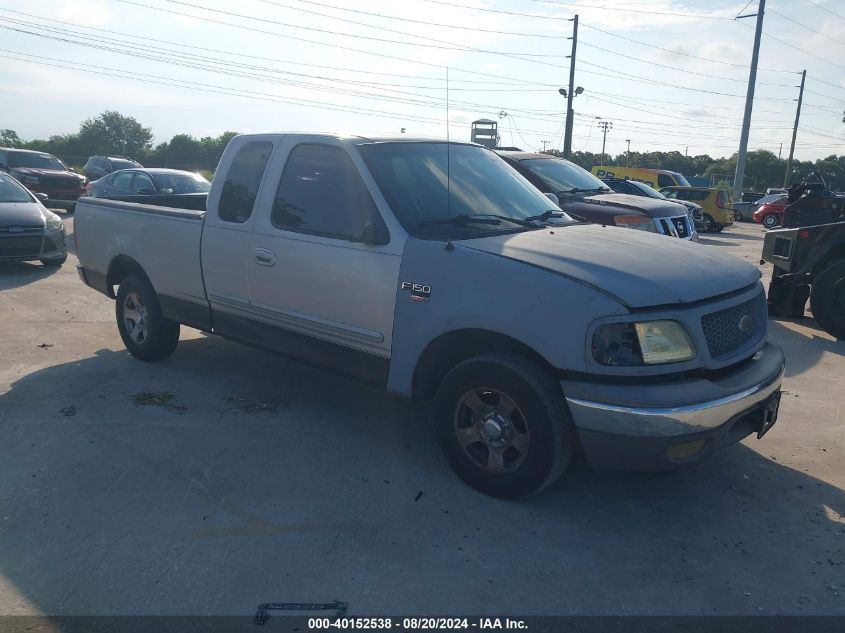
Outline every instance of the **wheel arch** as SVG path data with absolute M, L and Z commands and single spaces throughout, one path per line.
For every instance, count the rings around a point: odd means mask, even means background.
M 130 257 L 125 255 L 117 255 L 110 263 L 107 275 L 107 292 L 109 297 L 116 298 L 114 287 L 120 284 L 122 280 L 131 274 L 134 274 L 142 278 L 152 285 L 148 276 L 141 265 L 137 261 Z
M 554 368 L 544 357 L 531 347 L 512 337 L 495 331 L 473 328 L 464 328 L 443 333 L 430 341 L 418 358 L 413 374 L 412 395 L 413 399 L 428 399 L 433 397 L 443 379 L 450 370 L 465 360 L 487 352 L 507 352 L 521 355 L 532 360 L 541 366 L 553 372 Z

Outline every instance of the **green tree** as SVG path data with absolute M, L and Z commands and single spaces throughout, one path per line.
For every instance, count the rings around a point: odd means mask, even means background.
M 23 146 L 23 143 L 16 132 L 16 131 L 9 129 L 0 129 L 0 147 L 15 148 L 19 148 Z
M 125 116 L 115 111 L 106 111 L 97 117 L 88 119 L 81 124 L 78 135 L 80 154 L 115 154 L 141 157 L 152 145 L 153 134 L 150 128 L 145 127 L 134 118 Z

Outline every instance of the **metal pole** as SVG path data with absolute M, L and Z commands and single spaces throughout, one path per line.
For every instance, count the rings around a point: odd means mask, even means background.
M 602 166 L 603 166 L 605 151 L 606 141 L 606 137 L 608 128 L 612 128 L 612 124 L 608 121 L 601 121 L 600 124 L 603 130 L 603 139 L 601 157 L 600 161 Z
M 783 187 L 788 187 L 791 174 L 791 169 L 799 122 L 803 96 L 804 87 L 806 75 L 806 69 L 802 71 L 802 76 L 796 112 L 791 144 L 786 169 Z
M 747 148 L 752 111 L 761 38 L 765 5 L 765 0 L 759 0 L 751 64 L 746 99 L 743 121 L 734 182 L 735 199 L 741 199 L 742 188 L 746 163 Z M 752 17 L 750 15 L 737 17 Z
M 570 63 L 569 84 L 567 96 L 567 111 L 565 125 L 564 154 L 564 158 L 571 158 L 571 153 L 573 122 L 574 114 L 572 106 L 574 95 L 574 79 L 577 43 L 578 23 L 578 14 L 573 16 L 573 30 Z
M 626 139 L 627 146 L 626 155 L 626 167 L 629 167 L 630 160 L 630 144 L 631 140 L 630 139 Z

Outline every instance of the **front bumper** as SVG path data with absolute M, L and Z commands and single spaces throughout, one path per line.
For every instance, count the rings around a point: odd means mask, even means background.
M 0 262 L 15 262 L 58 259 L 67 256 L 67 244 L 65 231 L 58 231 L 54 233 L 46 233 L 42 232 L 28 233 L 17 235 L 0 235 Z
M 768 342 L 755 356 L 728 371 L 721 371 L 714 377 L 682 379 L 659 383 L 634 384 L 561 381 L 561 385 L 587 459 L 592 463 L 638 468 L 664 468 L 680 462 L 697 461 L 720 447 L 740 440 L 752 432 L 758 423 L 760 407 L 779 391 L 784 372 L 785 360 L 780 348 Z M 677 447 L 697 443 L 700 449 L 689 455 Z

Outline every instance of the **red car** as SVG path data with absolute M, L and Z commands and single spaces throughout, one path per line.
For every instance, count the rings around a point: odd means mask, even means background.
M 763 204 L 754 211 L 752 215 L 753 222 L 762 223 L 767 229 L 771 229 L 781 225 L 784 211 L 788 203 L 788 196 L 783 197 L 771 202 Z

